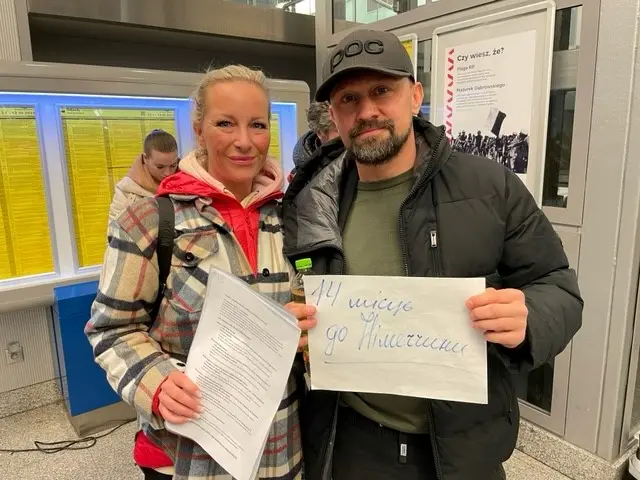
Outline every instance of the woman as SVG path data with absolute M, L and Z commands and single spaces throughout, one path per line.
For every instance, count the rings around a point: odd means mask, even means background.
M 143 153 L 137 156 L 127 175 L 116 184 L 114 196 L 109 211 L 110 220 L 114 219 L 124 210 L 136 201 L 145 198 L 154 196 L 162 180 L 176 171 L 178 164 L 178 149 L 176 140 L 171 134 L 157 128 L 148 134 L 144 142 Z
M 206 73 L 194 96 L 193 125 L 199 147 L 180 162 L 180 171 L 161 184 L 157 195 L 168 195 L 173 202 L 175 215 L 175 238 L 170 272 L 158 316 L 153 323 L 150 313 L 158 288 L 158 263 L 155 249 L 159 222 L 157 201 L 153 198 L 140 201 L 131 206 L 109 226 L 109 242 L 98 293 L 86 331 L 97 361 L 106 371 L 109 382 L 125 401 L 136 409 L 143 426 L 136 439 L 134 458 L 148 479 L 229 479 L 229 475 L 194 442 L 174 435 L 163 428 L 164 420 L 181 423 L 197 416 L 201 410 L 197 387 L 181 372 L 202 311 L 208 272 L 213 265 L 245 279 L 258 291 L 284 304 L 290 300 L 290 267 L 282 252 L 283 241 L 276 200 L 282 196 L 283 174 L 278 164 L 268 158 L 270 106 L 264 74 L 241 66 L 230 66 Z M 296 380 L 292 374 L 270 432 L 258 475 L 260 479 L 301 478 L 302 464 L 296 394 Z M 315 326 L 314 308 L 289 303 L 286 307 L 298 318 L 302 330 Z M 300 347 L 307 341 L 302 337 Z

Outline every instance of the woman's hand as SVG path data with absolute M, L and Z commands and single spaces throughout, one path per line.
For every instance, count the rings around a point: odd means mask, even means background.
M 315 327 L 318 321 L 314 317 L 316 312 L 316 308 L 312 306 L 299 303 L 290 302 L 283 307 L 286 309 L 298 319 L 298 325 L 302 332 L 299 342 L 298 348 L 300 350 L 308 344 L 307 331 Z
M 198 388 L 182 371 L 172 371 L 162 384 L 160 388 L 158 409 L 164 420 L 177 424 L 182 424 L 192 419 L 197 418 L 202 410 L 200 403 L 200 393 Z

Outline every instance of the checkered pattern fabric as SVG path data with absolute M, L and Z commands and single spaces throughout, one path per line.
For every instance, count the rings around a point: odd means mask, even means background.
M 145 434 L 174 460 L 176 480 L 208 479 L 231 480 L 230 476 L 194 442 L 172 434 L 163 428 L 163 420 L 152 412 L 153 396 L 164 378 L 176 368 L 174 360 L 186 360 L 202 311 L 209 269 L 213 266 L 232 273 L 245 280 L 257 291 L 283 304 L 290 300 L 291 267 L 282 254 L 283 241 L 278 204 L 271 201 L 260 208 L 260 225 L 258 237 L 258 272 L 252 271 L 240 245 L 220 215 L 206 199 L 173 195 L 176 234 L 171 267 L 158 317 L 151 327 L 150 312 L 159 287 L 156 248 L 159 221 L 157 202 L 152 197 L 135 203 L 110 224 L 107 249 L 97 297 L 85 331 L 92 345 L 96 361 L 106 372 L 108 381 L 121 397 L 137 411 Z M 259 479 L 302 479 L 302 461 L 295 379 L 291 377 L 270 431 L 258 474 Z

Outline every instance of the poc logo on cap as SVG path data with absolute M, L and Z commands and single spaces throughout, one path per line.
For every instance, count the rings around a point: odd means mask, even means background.
M 337 50 L 332 57 L 330 64 L 331 72 L 332 74 L 335 70 L 345 58 L 355 57 L 365 52 L 374 55 L 380 54 L 384 52 L 384 46 L 381 40 L 366 40 L 364 43 L 358 40 L 353 40 L 344 47 Z

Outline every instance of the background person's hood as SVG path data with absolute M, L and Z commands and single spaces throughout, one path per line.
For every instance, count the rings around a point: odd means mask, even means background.
M 159 186 L 159 183 L 153 178 L 148 170 L 143 163 L 143 154 L 139 154 L 134 161 L 126 176 L 130 178 L 134 182 L 145 190 L 149 192 L 155 193 Z

